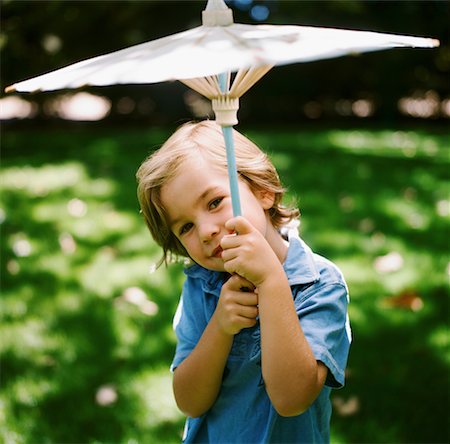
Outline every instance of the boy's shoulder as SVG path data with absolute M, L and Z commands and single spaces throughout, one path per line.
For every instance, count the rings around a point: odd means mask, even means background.
M 288 233 L 289 246 L 288 253 L 284 266 L 290 285 L 319 283 L 322 284 L 339 284 L 346 285 L 342 272 L 334 262 L 312 251 L 308 244 L 300 237 L 296 229 L 291 229 Z

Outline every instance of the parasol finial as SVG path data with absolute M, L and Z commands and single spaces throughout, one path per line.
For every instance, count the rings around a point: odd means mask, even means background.
M 239 99 L 234 97 L 230 97 L 228 93 L 224 94 L 212 99 L 212 107 L 215 113 L 215 119 L 218 124 L 222 126 L 233 126 L 238 124 L 237 113 L 239 106 Z
M 203 26 L 211 27 L 214 26 L 228 26 L 234 23 L 232 10 L 225 4 L 223 0 L 209 0 L 204 11 L 202 11 L 202 22 Z

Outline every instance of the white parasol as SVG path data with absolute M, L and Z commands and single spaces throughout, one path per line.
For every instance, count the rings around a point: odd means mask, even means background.
M 202 14 L 202 26 L 183 32 L 82 61 L 40 76 L 14 84 L 6 88 L 6 92 L 24 92 L 47 91 L 68 88 L 77 88 L 89 85 L 102 86 L 117 84 L 147 84 L 172 80 L 179 80 L 211 100 L 217 123 L 222 126 L 227 150 L 228 166 L 234 215 L 241 215 L 232 132 L 232 127 L 238 123 L 237 116 L 240 97 L 274 66 L 299 62 L 306 62 L 398 47 L 412 47 L 431 48 L 439 46 L 439 41 L 435 39 L 373 32 L 327 28 L 284 25 L 250 25 L 234 23 L 231 9 L 227 7 L 223 0 L 209 0 Z M 236 72 L 233 80 L 230 75 Z

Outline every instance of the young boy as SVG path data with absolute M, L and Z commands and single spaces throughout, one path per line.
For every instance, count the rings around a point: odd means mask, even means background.
M 344 385 L 344 373 L 351 339 L 347 315 L 348 291 L 341 273 L 332 263 L 313 253 L 299 237 L 297 231 L 299 210 L 281 205 L 283 190 L 275 168 L 264 153 L 248 139 L 234 130 L 239 186 L 243 216 L 233 217 L 226 165 L 226 153 L 221 129 L 213 120 L 197 123 L 188 123 L 179 128 L 162 147 L 143 163 L 137 173 L 139 202 L 147 224 L 154 239 L 163 249 L 165 262 L 173 255 L 188 257 L 192 263 L 184 270 L 187 276 L 174 322 L 178 343 L 172 367 L 174 396 L 179 407 L 187 416 L 184 443 L 329 443 L 329 425 L 331 413 L 330 390 Z

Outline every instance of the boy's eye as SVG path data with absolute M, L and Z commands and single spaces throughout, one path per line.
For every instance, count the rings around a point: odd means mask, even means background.
M 181 235 L 185 234 L 190 230 L 193 225 L 192 223 L 185 223 L 179 230 L 179 235 Z
M 209 209 L 211 210 L 217 208 L 220 204 L 223 199 L 222 197 L 212 200 L 209 204 Z

